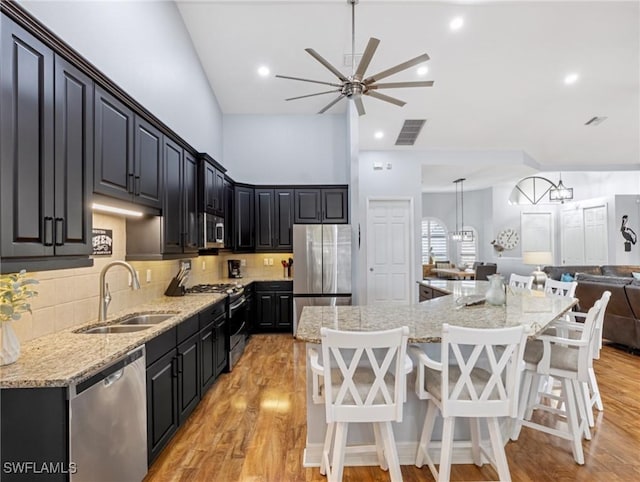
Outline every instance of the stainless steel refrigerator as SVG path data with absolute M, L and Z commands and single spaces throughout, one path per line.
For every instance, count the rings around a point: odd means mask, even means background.
M 294 334 L 304 306 L 318 306 L 351 305 L 351 226 L 344 224 L 314 224 L 310 225 L 293 225 L 294 278 L 293 282 L 294 302 Z

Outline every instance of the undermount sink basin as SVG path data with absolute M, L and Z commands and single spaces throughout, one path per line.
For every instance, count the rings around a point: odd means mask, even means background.
M 107 326 L 102 326 L 85 329 L 77 331 L 76 333 L 89 334 L 100 334 L 123 333 L 130 333 L 145 330 L 152 327 L 149 325 L 111 325 Z
M 133 325 L 151 325 L 160 323 L 170 318 L 174 317 L 178 313 L 149 313 L 147 314 L 139 314 L 124 318 L 123 320 L 116 323 L 116 325 L 122 326 Z

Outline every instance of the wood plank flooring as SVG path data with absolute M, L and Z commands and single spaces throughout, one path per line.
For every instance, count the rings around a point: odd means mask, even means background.
M 306 437 L 305 344 L 296 341 L 289 335 L 259 335 L 252 337 L 241 360 L 232 373 L 222 375 L 150 469 L 145 481 L 283 482 L 288 481 L 326 481 L 317 468 L 304 468 L 301 463 Z M 605 408 L 605 412 L 596 412 L 596 424 L 591 441 L 583 441 L 586 462 L 583 467 L 574 463 L 568 442 L 524 427 L 519 440 L 507 443 L 506 450 L 513 481 L 625 481 L 640 480 L 640 357 L 606 345 L 595 367 Z M 497 475 L 489 464 L 479 468 L 474 465 L 453 465 L 451 480 L 467 481 L 496 480 Z M 389 475 L 377 467 L 345 467 L 344 481 L 389 481 Z M 427 467 L 402 466 L 403 479 L 408 482 L 433 480 Z

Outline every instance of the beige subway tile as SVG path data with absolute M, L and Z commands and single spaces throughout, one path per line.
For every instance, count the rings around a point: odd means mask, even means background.
M 73 301 L 77 299 L 77 295 L 74 289 L 75 283 L 73 278 L 64 277 L 59 279 L 55 280 L 55 304 L 62 303 L 67 303 Z
M 54 331 L 58 331 L 65 330 L 70 327 L 74 325 L 74 305 L 77 303 L 66 303 L 62 304 L 55 305 L 54 318 L 53 322 Z
M 43 279 L 45 280 L 40 280 L 38 284 L 33 287 L 38 294 L 34 297 L 30 301 L 32 309 L 41 309 L 46 307 L 55 305 L 57 301 L 56 294 L 56 281 L 52 279 Z
M 44 309 L 33 311 L 33 338 L 38 338 L 55 332 L 55 320 L 56 312 L 55 307 L 49 307 Z
M 86 323 L 92 321 L 97 320 L 98 316 L 99 306 L 98 296 L 89 298 L 74 303 L 74 324 L 77 325 Z
M 22 315 L 21 319 L 13 322 L 13 327 L 17 337 L 21 343 L 25 343 L 30 340 L 34 338 L 33 329 L 33 315 L 30 313 L 26 313 Z

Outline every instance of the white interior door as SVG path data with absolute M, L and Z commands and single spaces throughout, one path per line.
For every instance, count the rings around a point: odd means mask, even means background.
M 372 304 L 394 302 L 406 304 L 411 302 L 412 272 L 412 245 L 411 241 L 412 225 L 412 212 L 410 200 L 369 200 L 367 212 L 367 303 Z
M 584 233 L 585 255 L 585 264 L 590 265 L 602 265 L 608 263 L 607 219 L 607 209 L 606 205 L 600 205 L 587 208 L 584 208 Z
M 583 213 L 582 209 L 574 209 L 561 212 L 561 241 L 562 265 L 567 265 L 571 266 L 578 265 L 585 265 L 584 229 L 583 224 Z

